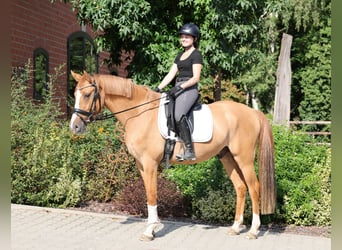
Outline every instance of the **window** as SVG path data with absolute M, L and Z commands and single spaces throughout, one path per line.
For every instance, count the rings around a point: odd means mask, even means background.
M 76 72 L 81 73 L 85 70 L 89 73 L 98 73 L 98 58 L 94 44 L 92 38 L 85 32 L 80 31 L 74 33 L 69 36 L 67 43 L 68 64 L 67 71 L 67 81 L 68 81 L 67 85 L 68 105 L 68 112 L 69 114 L 70 108 L 74 106 L 74 90 L 76 83 L 72 77 L 70 71 L 72 70 Z
M 38 48 L 34 50 L 34 78 L 33 91 L 33 95 L 34 99 L 39 100 L 43 100 L 46 95 L 48 92 L 48 84 L 49 78 L 48 80 L 49 68 L 49 57 L 47 51 L 41 48 Z

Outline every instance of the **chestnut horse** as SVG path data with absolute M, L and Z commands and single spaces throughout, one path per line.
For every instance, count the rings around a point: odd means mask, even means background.
M 274 213 L 276 200 L 273 139 L 271 127 L 265 115 L 242 104 L 230 101 L 219 101 L 209 105 L 213 118 L 213 133 L 212 138 L 209 142 L 194 143 L 194 148 L 196 155 L 196 161 L 188 161 L 178 162 L 173 154 L 170 163 L 192 164 L 207 160 L 212 157 L 218 156 L 234 186 L 236 193 L 236 207 L 234 223 L 228 232 L 231 234 L 239 234 L 243 220 L 244 208 L 247 188 L 251 198 L 253 215 L 251 227 L 246 237 L 256 239 L 260 225 L 259 196 L 260 195 L 261 214 L 269 214 Z M 81 75 L 71 71 L 73 78 L 78 82 L 75 91 L 75 107 L 70 123 L 70 128 L 73 133 L 84 133 L 88 123 L 94 120 L 103 107 L 107 107 L 124 127 L 126 145 L 130 154 L 135 158 L 137 166 L 143 179 L 146 193 L 148 213 L 147 226 L 140 239 L 145 241 L 154 239 L 156 229 L 160 224 L 157 211 L 157 177 L 158 167 L 163 157 L 165 141 L 158 129 L 158 110 L 161 94 L 153 91 L 148 87 L 135 84 L 129 79 L 108 75 L 95 74 L 91 75 L 86 72 Z M 256 175 L 254 167 L 255 154 L 258 148 L 258 165 L 259 181 Z M 178 141 L 175 146 L 175 152 L 179 152 L 182 147 Z

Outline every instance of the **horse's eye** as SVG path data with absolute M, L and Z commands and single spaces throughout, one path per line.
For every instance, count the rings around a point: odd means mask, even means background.
M 88 99 L 89 98 L 91 94 L 89 93 L 87 94 L 85 94 L 84 97 Z

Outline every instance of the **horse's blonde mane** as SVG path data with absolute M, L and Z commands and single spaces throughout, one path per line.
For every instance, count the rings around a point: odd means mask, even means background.
M 124 78 L 116 76 L 108 75 L 99 75 L 98 77 L 100 82 L 102 82 L 105 92 L 109 94 L 127 97 L 127 98 L 131 98 L 132 96 L 132 92 L 133 84 L 132 80 L 128 78 Z

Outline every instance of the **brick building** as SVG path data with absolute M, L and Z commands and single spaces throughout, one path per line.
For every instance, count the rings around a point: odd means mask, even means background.
M 72 10 L 71 5 L 58 1 L 52 3 L 48 0 L 12 0 L 10 3 L 11 7 L 10 14 L 11 19 L 10 22 L 11 29 L 10 40 L 11 62 L 11 67 L 23 67 L 30 59 L 33 69 L 31 77 L 32 79 L 28 81 L 28 96 L 38 100 L 42 98 L 44 91 L 48 91 L 49 74 L 54 75 L 56 67 L 63 66 L 62 70 L 63 74 L 58 78 L 55 90 L 56 100 L 60 103 L 60 107 L 63 112 L 67 113 L 69 109 L 67 104 L 68 94 L 72 92 L 74 83 L 70 75 L 70 69 L 80 73 L 84 69 L 91 73 L 111 73 L 106 65 L 101 62 L 109 55 L 104 52 L 97 54 L 93 41 L 94 34 L 89 26 L 80 25 L 77 21 L 75 13 Z M 117 75 L 126 76 L 127 72 L 123 69 L 127 66 L 123 65 L 115 70 Z

